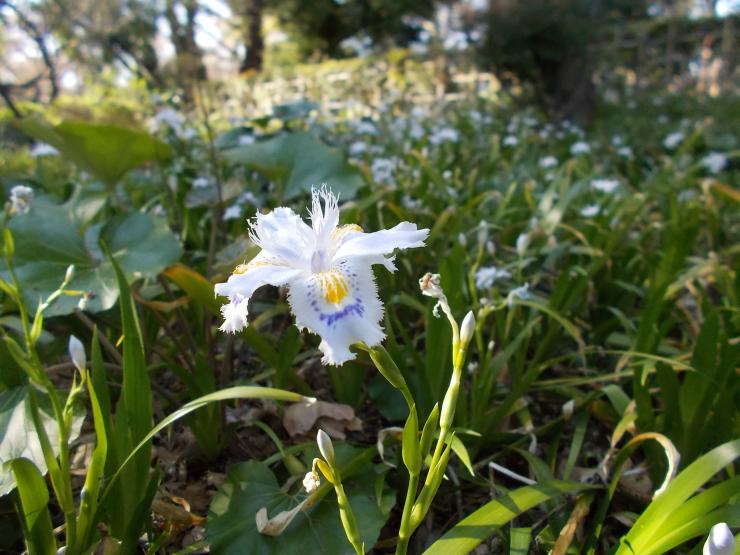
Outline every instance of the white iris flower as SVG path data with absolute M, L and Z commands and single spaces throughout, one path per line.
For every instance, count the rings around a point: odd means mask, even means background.
M 391 253 L 396 249 L 423 247 L 429 229 L 418 230 L 415 224 L 403 221 L 392 229 L 366 233 L 356 224 L 339 226 L 339 210 L 336 197 L 328 190 L 314 190 L 309 225 L 289 207 L 279 207 L 267 214 L 257 214 L 250 232 L 251 239 L 262 248 L 261 252 L 247 264 L 238 266 L 227 282 L 215 285 L 216 294 L 230 298 L 221 310 L 225 319 L 220 330 L 235 333 L 247 325 L 248 302 L 255 290 L 264 285 L 287 286 L 289 290 L 288 300 L 299 328 L 306 328 L 322 337 L 320 347 L 324 363 L 338 365 L 356 357 L 348 348 L 357 341 L 372 346 L 379 344 L 385 336 L 380 324 L 384 309 L 378 297 L 372 269 L 374 264 L 381 264 L 391 271 L 395 270 Z

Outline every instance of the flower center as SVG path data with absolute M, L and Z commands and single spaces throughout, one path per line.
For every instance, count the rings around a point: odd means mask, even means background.
M 331 304 L 338 305 L 342 302 L 349 292 L 349 285 L 345 277 L 340 273 L 334 270 L 329 270 L 331 271 L 318 273 L 316 276 L 320 283 L 326 302 Z

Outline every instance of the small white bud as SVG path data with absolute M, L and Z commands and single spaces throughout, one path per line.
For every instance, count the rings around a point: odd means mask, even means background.
M 486 242 L 486 250 L 491 256 L 495 255 L 496 250 L 494 242 L 490 240 Z
M 572 418 L 575 406 L 573 398 L 562 405 L 562 414 L 565 421 L 569 421 Z
M 465 316 L 461 326 L 460 333 L 460 338 L 461 348 L 465 349 L 472 338 L 475 332 L 476 326 L 476 322 L 475 317 L 471 309 Z
M 74 276 L 75 272 L 75 266 L 70 264 L 66 270 L 64 281 L 66 283 L 67 283 L 71 282 Z
M 489 352 L 494 350 L 495 346 L 495 342 L 494 340 L 490 340 L 487 346 L 487 348 Z
M 529 244 L 529 235 L 526 233 L 522 233 L 517 237 L 516 242 L 516 251 L 519 256 L 523 256 L 525 253 Z
M 309 471 L 305 476 L 302 482 L 303 486 L 307 493 L 312 493 L 318 489 L 320 485 L 320 479 L 318 474 L 314 471 Z
M 330 437 L 323 430 L 319 429 L 317 436 L 317 443 L 321 454 L 325 460 L 332 468 L 335 464 L 335 457 L 333 445 Z
M 86 364 L 86 355 L 84 347 L 81 341 L 72 334 L 69 339 L 68 350 L 73 363 L 80 372 L 84 372 Z
M 735 551 L 735 540 L 730 529 L 726 523 L 722 522 L 713 526 L 710 531 L 709 535 L 703 547 L 702 555 L 734 555 Z
M 458 240 L 459 244 L 463 247 L 466 247 L 467 245 L 467 239 L 464 233 L 461 232 L 458 236 Z
M 485 245 L 488 239 L 488 229 L 487 224 L 483 221 L 481 221 L 478 226 L 477 239 L 479 245 Z

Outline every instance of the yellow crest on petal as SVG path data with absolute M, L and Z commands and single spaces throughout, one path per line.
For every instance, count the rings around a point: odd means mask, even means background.
M 316 276 L 320 282 L 321 286 L 326 302 L 337 305 L 342 302 L 349 292 L 349 285 L 345 277 L 334 269 L 329 271 L 316 274 Z
M 330 238 L 335 241 L 337 240 L 349 232 L 358 232 L 363 233 L 364 231 L 360 225 L 354 224 L 346 224 L 348 225 L 337 226 L 332 232 Z

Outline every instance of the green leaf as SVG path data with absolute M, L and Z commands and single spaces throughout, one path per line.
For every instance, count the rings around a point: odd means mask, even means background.
M 57 549 L 48 508 L 49 494 L 45 481 L 34 464 L 26 459 L 22 458 L 11 461 L 12 472 L 17 482 L 22 511 L 21 520 L 23 526 L 27 549 L 30 555 L 54 555 Z
M 146 446 L 155 435 L 171 424 L 198 409 L 218 401 L 238 399 L 267 399 L 294 402 L 305 402 L 311 399 L 297 393 L 278 389 L 258 386 L 235 386 L 202 396 L 187 403 L 179 409 L 169 415 L 161 421 L 152 429 L 148 433 L 120 464 L 107 485 L 102 497 L 106 499 L 127 465 L 142 448 Z
M 311 508 L 298 514 L 283 533 L 275 537 L 260 534 L 256 529 L 255 514 L 264 506 L 271 517 L 282 511 L 294 508 L 299 503 L 294 494 L 282 490 L 276 478 L 267 466 L 257 461 L 249 461 L 231 467 L 226 481 L 214 498 L 209 511 L 206 535 L 212 550 L 224 555 L 249 553 L 255 555 L 294 553 L 298 550 L 303 553 L 354 554 L 353 550 L 344 534 L 334 493 L 330 491 Z M 395 501 L 393 494 L 385 494 L 382 500 L 375 500 L 374 481 L 365 477 L 374 476 L 372 465 L 365 460 L 355 470 L 359 479 L 355 480 L 342 468 L 343 482 L 366 547 L 374 545 Z M 339 465 L 361 452 L 346 445 L 338 445 L 336 452 Z
M 81 496 L 78 521 L 78 536 L 81 540 L 81 548 L 87 548 L 92 543 L 98 502 L 98 496 L 107 458 L 108 444 L 109 408 L 106 389 L 103 402 L 99 401 L 97 392 L 100 388 L 92 376 L 87 381 L 87 390 L 90 398 L 96 439 L 96 445 L 89 463 L 83 489 L 86 495 Z M 95 328 L 93 335 L 92 357 L 91 364 L 94 369 L 93 372 L 100 373 L 102 369 L 102 362 L 97 335 L 97 328 Z
M 661 495 L 657 496 L 635 523 L 620 545 L 617 555 L 622 555 L 632 552 L 646 554 L 652 553 L 656 542 L 667 532 L 664 525 L 677 511 L 680 515 L 683 506 L 696 491 L 716 473 L 740 457 L 740 439 L 719 446 L 696 460 L 678 475 Z M 708 503 L 700 512 L 704 514 L 712 508 Z M 707 527 L 699 530 L 699 532 L 707 531 L 715 522 L 707 523 Z M 673 526 L 678 527 L 680 523 L 672 521 Z M 736 490 L 739 483 L 734 482 Z M 740 491 L 734 491 L 735 496 Z
M 464 555 L 472 551 L 475 547 L 493 534 L 497 528 L 509 522 L 515 517 L 545 501 L 563 494 L 572 493 L 590 487 L 584 484 L 569 482 L 554 481 L 533 486 L 526 486 L 512 491 L 505 496 L 491 501 L 458 523 L 425 551 L 423 555 Z
M 43 476 L 47 473 L 47 469 L 42 450 L 34 425 L 31 411 L 29 386 L 22 386 L 0 392 L 0 469 L 0 496 L 7 494 L 15 488 L 15 481 L 9 467 L 11 461 L 23 458 L 35 464 Z M 37 393 L 40 417 L 55 453 L 58 454 L 59 430 L 48 397 Z M 70 443 L 78 437 L 84 417 L 84 411 L 76 410 L 71 429 Z
M 59 287 L 70 264 L 75 265 L 75 275 L 69 286 L 71 290 L 92 292 L 95 296 L 89 301 L 86 310 L 93 312 L 110 309 L 118 298 L 115 274 L 111 262 L 102 254 L 98 241 L 103 240 L 129 280 L 138 277 L 152 277 L 179 259 L 182 249 L 177 239 L 169 230 L 165 220 L 138 212 L 118 215 L 103 224 L 83 229 L 63 206 L 33 204 L 27 213 L 13 217 L 8 226 L 15 236 L 16 248 L 13 263 L 29 307 L 36 307 L 40 299 L 44 299 Z M 63 295 L 44 312 L 45 318 L 71 313 L 77 305 L 79 296 Z M 0 260 L 0 273 L 8 274 L 4 261 Z
M 226 151 L 225 157 L 231 162 L 244 164 L 260 172 L 278 184 L 278 196 L 283 200 L 292 198 L 304 192 L 309 192 L 312 186 L 320 186 L 325 183 L 336 194 L 340 194 L 343 200 L 352 199 L 364 183 L 359 171 L 348 163 L 342 153 L 325 145 L 316 138 L 304 132 L 282 134 L 264 141 Z
M 116 408 L 116 415 L 112 429 L 114 446 L 112 463 L 119 462 L 131 453 L 135 453 L 133 463 L 124 470 L 123 480 L 118 482 L 116 495 L 108 509 L 108 514 L 112 516 L 111 525 L 112 534 L 126 543 L 128 531 L 132 530 L 137 538 L 143 524 L 143 520 L 137 524 L 131 520 L 141 499 L 146 492 L 150 479 L 150 443 L 143 440 L 152 425 L 152 396 L 143 343 L 136 307 L 128 285 L 121 269 L 111 255 L 107 245 L 106 250 L 116 275 L 120 297 L 120 308 L 123 337 L 123 374 L 122 393 Z M 140 448 L 136 447 L 140 442 L 144 443 Z
M 63 156 L 112 187 L 130 170 L 149 162 L 168 160 L 173 154 L 170 146 L 156 139 L 144 131 L 108 124 L 98 124 L 80 121 L 66 121 L 54 127 L 40 117 L 29 117 L 16 122 L 17 127 L 30 136 L 57 148 Z
M 403 429 L 402 440 L 402 456 L 404 464 L 412 475 L 418 475 L 421 469 L 422 461 L 420 450 L 418 432 L 418 417 L 416 407 L 414 404 L 410 408 L 410 413 Z

